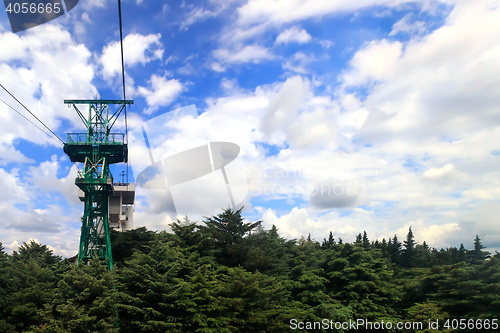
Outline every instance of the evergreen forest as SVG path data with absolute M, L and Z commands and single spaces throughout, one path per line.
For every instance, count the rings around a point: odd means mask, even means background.
M 87 265 L 75 266 L 54 253 L 46 246 L 33 241 L 23 244 L 11 254 L 7 254 L 0 242 L 0 333 L 29 332 L 77 333 L 104 332 L 128 333 L 147 332 L 399 332 L 500 332 L 500 253 L 492 254 L 485 250 L 478 235 L 474 238 L 474 249 L 456 248 L 436 249 L 428 246 L 424 240 L 415 240 L 411 227 L 402 242 L 395 235 L 381 241 L 371 241 L 365 231 L 349 242 L 335 237 L 332 232 L 319 242 L 310 237 L 290 240 L 281 237 L 276 227 L 264 231 L 261 222 L 245 222 L 240 210 L 226 209 L 220 214 L 195 223 L 186 218 L 171 224 L 172 232 L 155 232 L 140 228 L 121 233 L 112 231 L 114 269 L 109 272 L 100 260 L 95 259 Z M 366 324 L 355 327 L 341 324 L 358 321 L 385 323 L 385 327 L 376 329 Z M 397 322 L 423 323 L 422 327 L 417 326 L 396 328 Z

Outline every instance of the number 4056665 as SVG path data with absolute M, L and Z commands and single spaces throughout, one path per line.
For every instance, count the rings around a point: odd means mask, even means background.
M 10 3 L 5 10 L 9 13 L 48 13 L 59 13 L 61 10 L 61 4 L 57 3 L 51 4 L 53 3 L 37 3 L 39 4 L 33 3 Z
M 480 319 L 475 320 L 473 319 L 447 319 L 443 327 L 447 329 L 473 329 L 480 330 L 482 329 L 487 330 L 491 329 L 493 330 L 497 330 L 499 326 L 497 321 L 499 319 L 491 319 L 493 320 L 487 319 L 482 320 Z

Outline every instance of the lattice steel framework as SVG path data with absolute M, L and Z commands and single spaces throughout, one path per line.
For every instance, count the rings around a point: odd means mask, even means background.
M 133 104 L 133 100 L 64 100 L 64 104 L 72 105 L 87 128 L 87 133 L 68 133 L 67 140 L 64 146 L 64 151 L 69 157 L 72 162 L 84 163 L 83 170 L 78 173 L 75 183 L 85 194 L 84 207 L 78 257 L 78 264 L 84 264 L 96 255 L 106 261 L 109 270 L 112 269 L 113 264 L 108 223 L 108 198 L 113 192 L 113 178 L 109 168 L 110 164 L 127 162 L 128 156 L 128 150 L 123 133 L 109 133 L 112 127 L 127 104 Z M 78 108 L 80 104 L 88 105 L 88 114 L 86 118 Z M 118 105 L 118 109 L 111 113 L 108 105 Z

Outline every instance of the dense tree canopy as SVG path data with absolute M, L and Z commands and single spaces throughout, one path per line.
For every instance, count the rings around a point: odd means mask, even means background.
M 149 231 L 145 228 L 111 233 L 115 266 L 110 273 L 97 258 L 90 265 L 77 267 L 57 256 L 46 246 L 33 241 L 21 245 L 18 250 L 8 255 L 0 242 L 0 332 L 111 332 L 290 332 L 294 322 L 346 322 L 359 319 L 390 323 L 404 321 L 428 323 L 429 319 L 440 322 L 439 332 L 452 332 L 452 328 L 443 327 L 448 319 L 471 319 L 492 320 L 500 315 L 500 254 L 491 255 L 484 248 L 478 235 L 474 241 L 474 249 L 468 250 L 461 243 L 460 248 L 434 249 L 423 240 L 421 244 L 416 241 L 411 227 L 403 244 L 396 236 L 370 242 L 367 232 L 359 233 L 352 243 L 335 240 L 333 231 L 319 243 L 310 237 L 286 241 L 275 226 L 268 230 L 263 229 L 260 222 L 245 222 L 239 210 L 226 209 L 220 214 L 197 223 L 185 218 L 170 225 L 173 233 Z M 350 329 L 317 328 L 313 331 L 346 332 Z M 428 326 L 406 332 L 434 332 Z M 356 332 L 371 332 L 369 328 L 360 328 Z M 391 332 L 396 330 L 385 329 L 376 331 Z

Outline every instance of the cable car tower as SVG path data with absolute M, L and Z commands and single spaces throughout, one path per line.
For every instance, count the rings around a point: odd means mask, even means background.
M 85 264 L 96 255 L 104 260 L 111 271 L 113 264 L 109 228 L 108 199 L 113 193 L 113 177 L 109 169 L 110 165 L 116 163 L 126 163 L 128 159 L 128 147 L 123 133 L 109 133 L 112 127 L 127 104 L 133 104 L 133 100 L 64 100 L 64 104 L 72 105 L 87 128 L 86 133 L 68 133 L 67 141 L 64 145 L 64 151 L 69 157 L 71 162 L 84 163 L 83 170 L 79 171 L 75 183 L 84 193 L 84 207 L 78 256 L 78 264 Z M 78 109 L 77 104 L 85 104 L 89 106 L 87 117 Z M 118 109 L 114 112 L 109 110 L 109 105 L 118 105 Z

